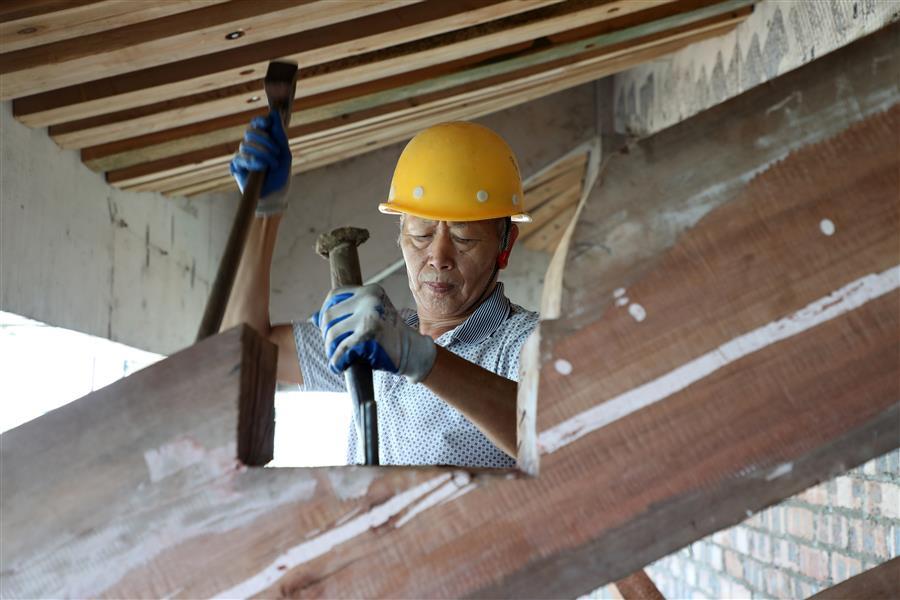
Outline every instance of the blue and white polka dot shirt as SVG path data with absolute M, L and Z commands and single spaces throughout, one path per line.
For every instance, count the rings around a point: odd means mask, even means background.
M 447 465 L 473 467 L 507 468 L 515 466 L 515 460 L 496 447 L 461 413 L 420 384 L 413 384 L 404 377 L 376 370 L 373 374 L 378 417 L 380 463 L 387 465 Z M 511 380 L 518 381 L 519 353 L 525 341 L 539 322 L 538 314 L 514 304 L 504 295 L 502 283 L 498 283 L 492 293 L 465 322 L 436 339 L 436 343 L 463 358 Z M 343 375 L 336 375 L 329 369 L 320 332 L 311 322 L 294 322 L 293 329 L 305 391 L 347 392 Z M 352 420 L 348 427 L 348 464 L 361 464 L 363 460 L 362 444 L 358 443 L 355 425 Z M 409 309 L 400 312 L 408 325 L 418 328 L 418 315 Z

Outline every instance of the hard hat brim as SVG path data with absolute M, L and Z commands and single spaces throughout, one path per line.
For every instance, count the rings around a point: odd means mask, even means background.
M 420 218 L 438 221 L 449 221 L 453 222 L 485 220 L 509 217 L 514 222 L 530 223 L 532 219 L 530 215 L 524 212 L 511 214 L 486 215 L 477 219 L 469 218 L 462 219 L 458 218 L 447 218 L 447 215 L 439 215 L 431 213 L 427 211 L 411 209 L 407 207 L 398 207 L 396 203 L 379 203 L 378 210 L 384 214 L 397 215 L 408 214 Z

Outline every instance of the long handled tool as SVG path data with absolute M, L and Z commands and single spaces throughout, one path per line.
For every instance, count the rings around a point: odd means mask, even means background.
M 345 379 L 353 401 L 358 438 L 362 440 L 366 465 L 379 465 L 378 446 L 377 411 L 375 402 L 371 367 L 366 363 L 356 362 L 345 371 Z M 330 265 L 332 288 L 350 285 L 361 285 L 362 283 L 357 247 L 368 239 L 370 233 L 365 229 L 350 227 L 343 227 L 321 235 L 317 241 L 316 252 L 329 259 Z
M 238 267 L 265 177 L 265 171 L 253 171 L 248 178 L 210 294 L 197 335 L 197 342 L 218 332 L 233 285 Z M 269 64 L 264 85 L 269 107 L 280 115 L 286 131 L 289 122 L 295 93 L 297 70 L 297 63 L 274 61 Z

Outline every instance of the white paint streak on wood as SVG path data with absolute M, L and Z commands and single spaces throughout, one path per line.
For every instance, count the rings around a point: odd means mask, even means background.
M 782 477 L 791 473 L 793 469 L 793 462 L 787 462 L 780 464 L 770 471 L 766 476 L 766 480 L 769 481 Z
M 703 379 L 718 370 L 750 354 L 822 324 L 900 287 L 900 266 L 895 266 L 880 273 L 867 275 L 850 283 L 790 315 L 732 339 L 711 351 L 653 380 L 617 396 L 540 433 L 538 441 L 539 453 L 552 453 L 586 435 L 630 414 L 666 398 Z
M 826 218 L 821 220 L 820 225 L 820 229 L 823 234 L 827 236 L 830 236 L 834 234 L 836 230 L 835 224 L 831 220 Z
M 637 322 L 641 322 L 645 320 L 646 316 L 646 310 L 640 304 L 636 303 L 632 303 L 628 308 L 629 313 Z
M 239 462 L 235 459 L 236 451 L 234 443 L 212 450 L 208 450 L 195 440 L 188 437 L 184 437 L 154 449 L 147 450 L 144 454 L 144 458 L 147 465 L 151 482 L 156 483 L 163 479 L 194 465 L 200 465 L 213 477 L 221 475 L 239 468 Z
M 335 547 L 373 528 L 383 525 L 391 518 L 401 513 L 414 503 L 432 492 L 451 478 L 449 473 L 436 477 L 394 496 L 390 499 L 355 518 L 350 520 L 290 549 L 278 557 L 267 567 L 257 574 L 229 589 L 216 594 L 218 598 L 246 598 L 257 595 L 275 583 L 283 576 L 285 571 L 314 559 L 330 551 Z
M 442 503 L 446 502 L 449 498 L 457 496 L 462 489 L 468 486 L 471 479 L 467 473 L 463 472 L 458 472 L 453 475 L 451 480 L 418 502 L 413 506 L 395 523 L 395 527 L 398 528 L 404 525 L 416 516 L 427 509 Z
M 568 361 L 564 359 L 557 359 L 554 364 L 555 370 L 562 375 L 567 375 L 571 374 L 572 370 L 572 364 Z

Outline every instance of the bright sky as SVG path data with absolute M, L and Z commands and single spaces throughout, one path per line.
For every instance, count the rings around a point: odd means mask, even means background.
M 165 357 L 101 338 L 49 325 L 0 310 L 0 432 L 13 428 L 85 395 L 155 362 Z M 349 395 L 292 391 L 276 393 L 275 460 L 268 466 L 319 466 L 345 464 L 347 434 L 351 411 Z

